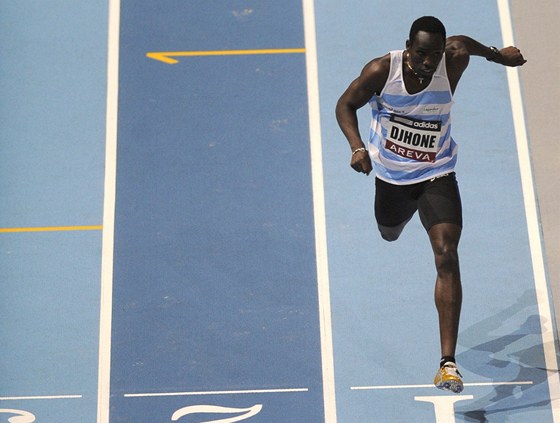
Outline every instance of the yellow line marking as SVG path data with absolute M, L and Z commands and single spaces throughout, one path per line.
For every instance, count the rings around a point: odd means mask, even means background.
M 226 50 L 204 51 L 187 51 L 165 52 L 149 52 L 145 55 L 152 59 L 160 61 L 169 64 L 175 64 L 180 61 L 172 57 L 185 57 L 208 56 L 244 55 L 255 55 L 278 54 L 286 54 L 305 53 L 305 48 L 289 48 L 287 49 L 270 49 L 236 50 Z
M 0 228 L 0 233 L 13 233 L 36 232 L 43 232 L 66 231 L 89 231 L 102 230 L 102 225 L 94 225 L 90 226 L 68 226 L 46 227 L 37 227 L 15 228 Z

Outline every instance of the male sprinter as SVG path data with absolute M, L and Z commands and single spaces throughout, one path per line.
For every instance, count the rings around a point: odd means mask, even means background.
M 462 229 L 462 209 L 454 168 L 456 161 L 457 147 L 451 136 L 450 113 L 455 89 L 472 56 L 481 56 L 492 62 L 508 66 L 522 66 L 526 61 L 515 46 L 498 49 L 492 46 L 488 47 L 466 36 L 454 36 L 447 38 L 444 25 L 436 17 L 424 16 L 412 23 L 405 50 L 393 51 L 368 63 L 339 99 L 336 108 L 337 120 L 351 148 L 351 168 L 367 175 L 374 169 L 376 175 L 375 214 L 381 236 L 388 241 L 396 240 L 416 210 L 428 234 L 434 254 L 437 273 L 435 288 L 435 301 L 438 312 L 442 358 L 433 383 L 439 388 L 459 393 L 463 390 L 463 383 L 454 358 L 457 341 L 462 295 L 457 249 Z M 373 117 L 367 149 L 360 136 L 356 110 L 370 102 Z

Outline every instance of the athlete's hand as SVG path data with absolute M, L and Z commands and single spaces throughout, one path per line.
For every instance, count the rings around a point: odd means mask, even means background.
M 351 166 L 355 171 L 369 175 L 372 170 L 372 165 L 371 160 L 367 151 L 359 151 L 352 155 L 351 162 Z
M 496 61 L 506 66 L 517 67 L 522 65 L 528 61 L 524 59 L 522 54 L 519 49 L 513 46 L 509 46 L 501 49 L 500 52 L 500 58 Z

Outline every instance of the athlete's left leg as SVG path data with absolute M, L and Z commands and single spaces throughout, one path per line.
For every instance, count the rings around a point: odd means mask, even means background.
M 461 226 L 451 223 L 442 223 L 432 226 L 428 232 L 434 255 L 437 274 L 435 289 L 435 301 L 439 319 L 441 350 L 442 357 L 454 357 L 456 348 L 462 300 L 462 291 L 458 253 L 458 245 L 461 233 Z
M 442 177 L 436 178 L 423 185 L 424 191 L 419 199 L 419 214 L 422 222 L 428 233 L 434 255 L 437 274 L 435 289 L 435 301 L 439 317 L 440 338 L 442 355 L 439 369 L 434 379 L 436 387 L 458 393 L 462 391 L 463 385 L 460 374 L 455 364 L 455 353 L 457 341 L 462 299 L 462 293 L 458 253 L 458 246 L 461 234 L 462 222 L 462 209 L 458 186 L 455 175 L 451 173 Z

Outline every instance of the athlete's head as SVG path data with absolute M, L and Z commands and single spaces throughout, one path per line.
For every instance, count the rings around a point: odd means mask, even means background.
M 410 29 L 409 36 L 409 42 L 412 43 L 414 42 L 417 35 L 420 31 L 429 33 L 434 34 L 439 34 L 443 43 L 445 44 L 446 36 L 446 31 L 445 27 L 441 21 L 435 17 L 431 16 L 424 16 L 415 20 L 412 25 Z
M 424 16 L 414 21 L 410 29 L 409 38 L 406 43 L 407 53 L 407 57 L 405 58 L 418 76 L 425 78 L 431 77 L 436 70 L 439 63 L 443 57 L 446 41 L 446 31 L 444 26 L 440 20 L 431 16 Z

